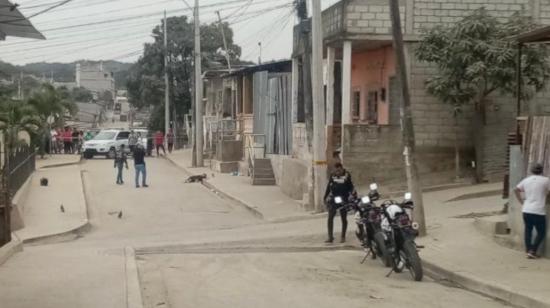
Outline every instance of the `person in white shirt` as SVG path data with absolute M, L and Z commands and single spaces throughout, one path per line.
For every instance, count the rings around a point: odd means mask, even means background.
M 522 205 L 522 209 L 525 226 L 525 244 L 528 258 L 532 259 L 537 258 L 537 250 L 544 239 L 546 234 L 546 200 L 550 190 L 550 178 L 542 176 L 544 167 L 540 164 L 535 164 L 531 169 L 532 175 L 526 178 L 519 183 L 515 189 L 515 196 Z M 537 234 L 534 243 L 532 237 L 532 232 L 534 228 Z

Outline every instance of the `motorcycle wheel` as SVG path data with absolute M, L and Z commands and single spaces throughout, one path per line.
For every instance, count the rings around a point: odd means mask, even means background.
M 419 256 L 414 242 L 408 240 L 404 242 L 403 249 L 404 252 L 407 256 L 408 261 L 407 266 L 412 277 L 416 281 L 421 281 L 423 277 L 423 270 L 421 260 Z
M 375 244 L 374 250 L 379 259 L 385 267 L 390 267 L 391 265 L 391 257 L 387 249 L 384 236 L 382 232 L 377 232 L 374 236 L 374 246 Z

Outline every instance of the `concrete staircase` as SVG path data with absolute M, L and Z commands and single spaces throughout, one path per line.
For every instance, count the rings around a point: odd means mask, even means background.
M 252 185 L 256 185 L 260 186 L 261 185 L 265 186 L 270 185 L 276 185 L 276 181 L 270 159 L 254 159 L 252 171 Z

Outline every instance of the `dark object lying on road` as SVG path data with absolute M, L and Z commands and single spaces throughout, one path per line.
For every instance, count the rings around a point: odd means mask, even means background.
M 201 174 L 203 175 L 197 175 L 191 176 L 184 182 L 187 183 L 194 183 L 201 182 L 207 178 L 207 175 L 205 174 Z
M 46 178 L 41 178 L 40 183 L 41 186 L 48 186 L 48 179 Z

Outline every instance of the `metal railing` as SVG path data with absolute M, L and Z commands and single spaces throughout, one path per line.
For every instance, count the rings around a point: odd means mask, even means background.
M 255 159 L 265 158 L 266 152 L 266 138 L 265 134 L 245 134 L 245 147 L 248 158 L 248 164 L 249 174 L 251 175 L 254 168 L 254 163 Z
M 0 188 L 0 246 L 1 246 L 11 241 L 11 199 L 27 180 L 35 170 L 35 162 L 36 152 L 30 146 L 21 146 L 9 152 L 11 153 L 4 153 L 4 164 L 2 167 Z

